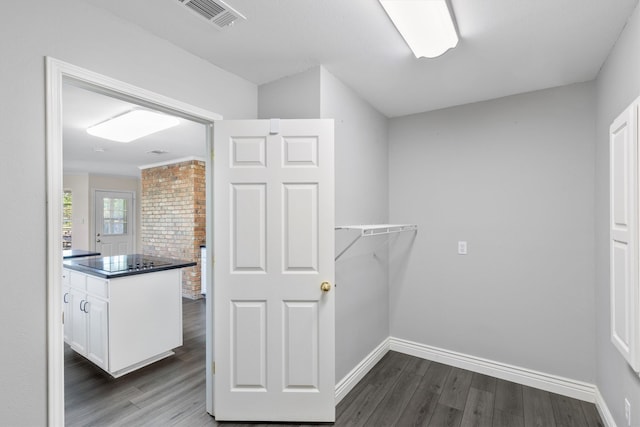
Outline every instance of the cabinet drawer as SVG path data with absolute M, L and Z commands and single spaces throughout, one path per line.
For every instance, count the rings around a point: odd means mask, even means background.
M 69 276 L 69 285 L 74 288 L 77 289 L 82 290 L 86 290 L 86 280 L 87 276 L 81 273 L 73 271 L 67 270 L 67 272 Z
M 108 282 L 107 280 L 90 276 L 86 276 L 87 286 L 87 293 L 100 297 L 107 299 L 109 295 L 108 294 Z
M 68 287 L 70 284 L 70 270 L 66 269 L 63 269 L 62 280 L 62 285 Z

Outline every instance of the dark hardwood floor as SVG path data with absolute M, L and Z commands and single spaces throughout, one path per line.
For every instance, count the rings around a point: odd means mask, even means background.
M 589 427 L 604 426 L 594 405 L 548 392 L 395 352 L 389 352 L 341 402 L 336 409 L 336 426 L 400 426 L 465 427 L 476 426 L 499 427 Z M 222 426 L 226 427 L 276 425 L 272 424 L 256 424 L 218 423 L 205 411 L 205 349 L 204 300 L 194 301 L 183 299 L 184 346 L 176 350 L 175 355 L 115 380 L 65 346 L 65 399 L 66 425 L 71 426 Z M 291 427 L 298 424 L 286 424 Z

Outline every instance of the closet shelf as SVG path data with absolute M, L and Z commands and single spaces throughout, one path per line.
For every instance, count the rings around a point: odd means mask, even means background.
M 336 261 L 362 237 L 381 235 L 404 232 L 411 231 L 417 231 L 418 228 L 416 224 L 374 224 L 370 225 L 358 225 L 336 226 L 334 230 L 351 230 L 360 231 L 356 238 L 339 253 L 335 258 Z

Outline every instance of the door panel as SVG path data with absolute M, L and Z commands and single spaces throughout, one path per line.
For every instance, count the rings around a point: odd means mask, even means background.
M 302 302 L 298 301 L 285 301 L 283 305 L 284 315 L 283 341 L 284 345 L 284 391 L 318 391 L 319 366 L 318 353 L 319 344 L 318 339 L 319 322 L 317 301 Z
M 233 184 L 232 189 L 232 209 L 231 218 L 233 234 L 230 248 L 233 254 L 233 260 L 232 271 L 236 273 L 249 272 L 265 272 L 266 268 L 266 184 Z
M 215 173 L 214 242 L 215 361 L 216 365 L 214 401 L 216 419 L 222 421 L 274 421 L 331 422 L 335 419 L 334 336 L 334 291 L 322 292 L 321 282 L 334 282 L 334 193 L 333 162 L 333 120 L 282 120 L 279 133 L 270 134 L 270 120 L 216 122 L 214 126 Z
M 232 306 L 232 313 L 233 319 L 231 327 L 233 332 L 232 353 L 232 389 L 237 390 L 243 389 L 245 390 L 262 391 L 266 390 L 267 365 L 266 348 L 266 337 L 267 333 L 266 320 L 266 301 L 233 301 Z
M 284 251 L 283 256 L 285 272 L 318 272 L 318 247 L 319 243 L 318 216 L 318 184 L 288 184 L 284 183 L 283 188 L 283 199 L 284 203 L 283 210 L 283 245 Z

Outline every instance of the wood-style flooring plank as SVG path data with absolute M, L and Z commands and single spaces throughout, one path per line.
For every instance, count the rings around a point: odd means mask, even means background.
M 580 402 L 575 399 L 553 393 L 549 393 L 555 419 L 557 427 L 584 427 L 587 423 Z
M 394 385 L 385 396 L 371 415 L 365 425 L 388 426 L 394 426 L 404 409 L 407 405 L 427 370 L 430 362 L 425 360 L 414 358 L 408 362 L 403 371 Z
M 385 367 L 369 379 L 365 377 L 362 381 L 368 381 L 368 385 L 371 386 L 368 393 L 366 389 L 363 393 L 364 397 L 356 400 L 341 414 L 340 422 L 347 426 L 364 426 L 371 415 L 388 392 L 392 389 L 406 365 L 412 357 L 404 354 L 393 352 L 390 356 Z
M 450 371 L 440 397 L 439 402 L 440 404 L 463 411 L 465 407 L 472 379 L 472 372 L 462 369 L 453 367 Z
M 425 386 L 427 390 L 436 394 L 440 395 L 444 387 L 450 372 L 453 368 L 449 366 L 436 362 L 432 362 L 429 367 L 425 376 L 426 383 Z
M 461 424 L 463 412 L 461 410 L 454 408 L 441 404 L 437 404 L 435 409 L 434 414 L 427 426 L 430 427 L 459 427 Z
M 486 391 L 491 393 L 495 393 L 497 378 L 478 373 L 473 373 L 471 387 L 479 390 Z
M 524 417 L 523 396 L 522 385 L 500 379 L 496 379 L 495 404 L 495 408 L 503 412 L 511 414 L 522 418 Z
M 583 402 L 585 401 L 580 401 L 581 406 L 585 417 L 586 427 L 605 427 L 605 426 L 596 407 L 593 403 Z
M 493 422 L 492 427 L 524 427 L 524 420 L 523 416 L 518 416 L 508 412 L 505 412 L 501 410 L 496 408 L 493 415 Z
M 344 412 L 363 391 L 369 382 L 364 380 L 375 376 L 389 363 L 390 357 L 392 360 L 392 352 L 387 352 L 376 365 L 375 364 L 362 380 L 358 382 L 340 402 L 336 408 L 336 419 L 340 418 Z
M 494 393 L 489 391 L 479 390 L 473 387 L 470 387 L 467 400 L 465 407 L 461 424 L 461 427 L 492 427 L 494 407 Z
M 420 384 L 397 421 L 397 426 L 415 427 L 428 425 L 434 414 L 438 403 L 439 395 L 430 391 L 427 386 L 425 381 L 421 381 Z
M 555 419 L 550 397 L 548 392 L 532 388 L 527 386 L 523 386 L 523 400 L 525 427 L 557 427 Z

